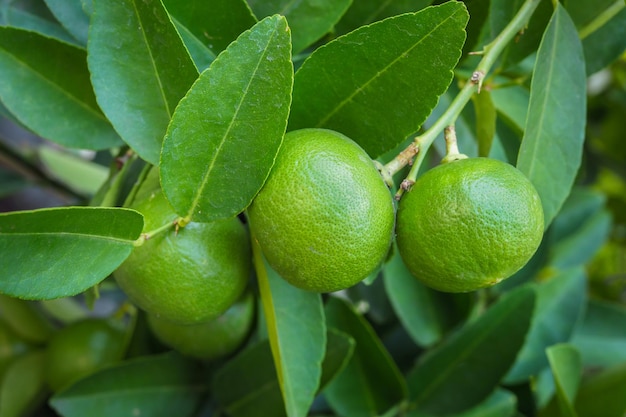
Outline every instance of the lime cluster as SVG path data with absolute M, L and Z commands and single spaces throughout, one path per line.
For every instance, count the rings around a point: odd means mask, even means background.
M 113 274 L 132 302 L 148 313 L 148 321 L 153 332 L 163 343 L 187 355 L 204 359 L 213 359 L 229 354 L 245 340 L 254 317 L 254 297 L 246 289 L 251 270 L 251 240 L 259 247 L 269 266 L 293 286 L 309 291 L 326 293 L 345 289 L 378 272 L 395 240 L 407 267 L 421 282 L 435 289 L 450 292 L 466 292 L 492 285 L 512 275 L 528 261 L 540 245 L 544 227 L 541 201 L 530 181 L 518 170 L 506 163 L 486 158 L 461 159 L 442 164 L 421 176 L 396 207 L 392 194 L 374 162 L 360 146 L 339 132 L 323 129 L 303 129 L 287 133 L 268 178 L 246 212 L 248 225 L 236 218 L 205 223 L 190 222 L 179 229 L 172 227 L 178 218 L 159 186 L 158 171 L 153 168 L 130 206 L 144 215 L 147 238 Z
M 306 290 L 328 292 L 350 287 L 376 271 L 386 257 L 395 233 L 398 249 L 408 268 L 420 281 L 433 288 L 448 292 L 466 292 L 492 285 L 510 276 L 526 264 L 541 242 L 544 225 L 541 201 L 531 182 L 513 166 L 500 161 L 484 158 L 460 159 L 443 164 L 429 171 L 419 179 L 399 203 L 396 217 L 393 199 L 379 172 L 365 151 L 354 142 L 340 133 L 322 129 L 304 129 L 288 133 L 267 182 L 248 210 L 252 234 L 270 265 L 284 278 L 293 285 Z

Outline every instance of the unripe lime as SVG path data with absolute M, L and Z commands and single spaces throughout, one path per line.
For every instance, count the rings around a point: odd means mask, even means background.
M 124 353 L 124 332 L 103 319 L 86 319 L 67 326 L 55 333 L 50 340 L 46 350 L 45 371 L 45 377 L 49 386 L 53 391 L 57 391 L 74 381 L 90 374 L 102 367 L 116 362 L 121 359 Z
M 121 288 L 138 307 L 152 314 L 174 322 L 189 324 L 210 320 L 220 315 L 230 307 L 243 292 L 247 284 L 251 270 L 250 242 L 244 225 L 236 218 L 206 223 L 191 222 L 176 232 L 173 228 L 157 234 L 135 249 L 123 264 L 113 273 Z M 146 198 L 130 206 L 144 215 L 144 231 L 149 232 L 174 221 L 177 217 L 160 189 L 156 189 Z
M 386 256 L 392 239 L 395 213 L 392 197 L 373 162 L 363 149 L 350 139 L 337 132 L 321 129 L 305 129 L 289 132 L 286 136 L 268 180 L 248 210 L 251 229 L 270 265 L 285 279 L 296 287 L 317 292 L 329 292 L 347 288 L 354 285 L 373 272 Z
M 148 315 L 148 322 L 153 332 L 161 342 L 183 354 L 200 359 L 209 360 L 221 358 L 231 353 L 240 346 L 247 336 L 253 323 L 254 313 L 254 297 L 252 293 L 248 292 L 222 315 L 212 320 L 190 325 L 183 325 L 158 318 L 152 315 Z
M 485 158 L 470 158 L 444 164 L 427 171 L 402 198 L 399 204 L 397 219 L 397 242 L 400 253 L 409 270 L 421 281 L 432 288 L 448 292 L 466 292 L 493 285 L 510 276 L 526 264 L 538 247 L 543 237 L 544 219 L 540 198 L 532 184 L 519 170 L 504 162 Z

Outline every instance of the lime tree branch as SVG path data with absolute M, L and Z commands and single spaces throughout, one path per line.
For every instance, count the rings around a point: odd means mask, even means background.
M 414 155 L 418 156 L 397 194 L 397 198 L 414 183 L 424 154 L 443 130 L 454 123 L 475 92 L 479 93 L 484 79 L 493 66 L 504 49 L 513 38 L 525 27 L 541 0 L 526 0 L 518 12 L 497 37 L 483 48 L 479 53 L 482 57 L 471 77 L 457 95 L 443 114 L 438 118 L 434 124 L 421 135 L 416 137 L 414 141 L 395 158 L 383 167 L 385 177 L 391 177 L 412 161 Z

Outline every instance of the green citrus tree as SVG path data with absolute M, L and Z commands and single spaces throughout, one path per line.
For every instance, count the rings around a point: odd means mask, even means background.
M 0 416 L 260 416 L 549 417 L 623 416 L 626 411 L 626 179 L 623 125 L 626 115 L 626 3 L 622 0 L 300 0 L 3 0 L 0 11 Z

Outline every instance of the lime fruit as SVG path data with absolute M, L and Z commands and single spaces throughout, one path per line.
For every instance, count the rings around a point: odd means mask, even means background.
M 424 173 L 403 197 L 399 204 L 397 218 L 397 242 L 400 253 L 409 270 L 423 283 L 437 290 L 448 292 L 467 292 L 493 285 L 510 276 L 526 264 L 538 247 L 543 236 L 544 220 L 541 201 L 533 185 L 519 170 L 501 161 L 484 158 L 469 158 L 440 165 Z
M 207 223 L 191 222 L 177 231 L 173 227 L 150 238 L 142 245 L 134 249 L 132 253 L 114 273 L 117 282 L 132 302 L 145 311 L 171 321 L 188 324 L 206 321 L 219 316 L 231 306 L 243 292 L 247 284 L 251 270 L 250 244 L 246 227 L 236 218 Z M 178 217 L 158 187 L 130 206 L 144 215 L 144 231 L 149 232 L 174 221 Z
M 192 325 L 183 325 L 165 320 L 152 315 L 148 315 L 148 323 L 156 337 L 164 344 L 185 355 L 206 360 L 214 360 L 228 355 L 236 350 L 246 338 L 252 326 L 254 317 L 254 297 L 251 292 L 247 292 L 222 315 L 212 320 Z
M 391 194 L 371 159 L 363 149 L 350 139 L 337 132 L 321 129 L 303 129 L 286 134 L 274 166 L 264 186 L 248 209 L 251 230 L 268 262 L 283 278 L 296 287 L 317 292 L 331 292 L 351 287 L 376 270 L 388 252 L 393 234 L 395 212 Z
M 125 342 L 125 336 L 123 330 L 114 326 L 105 319 L 90 318 L 73 323 L 63 328 L 53 335 L 48 344 L 45 355 L 45 378 L 49 387 L 56 392 L 76 380 L 88 375 L 105 366 L 119 361 L 124 354 Z

